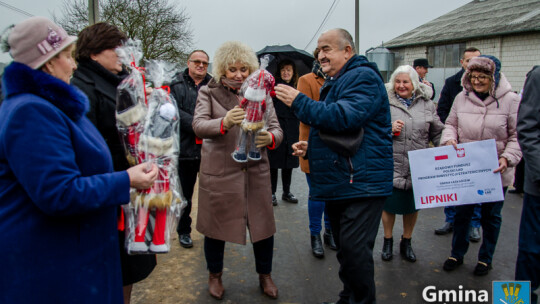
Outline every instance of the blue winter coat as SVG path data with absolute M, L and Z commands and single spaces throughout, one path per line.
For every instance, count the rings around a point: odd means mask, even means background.
M 311 177 L 311 195 L 313 199 L 328 201 L 362 197 L 388 196 L 392 193 L 393 161 L 390 110 L 388 98 L 384 84 L 376 66 L 368 62 L 365 56 L 354 55 L 345 65 L 335 77 L 328 78 L 321 89 L 321 102 L 313 102 L 305 95 L 300 93 L 293 102 L 292 107 L 296 115 L 302 122 L 311 126 L 309 138 L 308 154 Z M 364 135 L 362 143 L 357 153 L 351 158 L 352 170 L 348 159 L 339 155 L 331 150 L 321 139 L 319 135 L 319 129 L 330 133 L 351 132 L 364 127 Z
M 0 229 L 3 233 L 0 254 L 0 303 L 123 303 L 121 275 L 116 224 L 116 210 L 118 205 L 129 201 L 129 177 L 125 171 L 113 173 L 112 160 L 105 141 L 84 114 L 88 109 L 88 101 L 82 92 L 58 79 L 38 70 L 34 70 L 25 65 L 14 62 L 5 69 L 3 82 L 6 98 L 0 108 Z

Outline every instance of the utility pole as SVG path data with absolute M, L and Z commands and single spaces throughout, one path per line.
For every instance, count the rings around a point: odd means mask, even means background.
M 98 22 L 99 22 L 99 0 L 88 0 L 89 16 L 89 25 L 92 25 Z
M 359 4 L 360 0 L 356 0 L 355 3 L 355 45 L 357 54 L 360 54 L 359 45 L 359 33 L 360 29 L 359 18 L 359 9 L 360 11 Z

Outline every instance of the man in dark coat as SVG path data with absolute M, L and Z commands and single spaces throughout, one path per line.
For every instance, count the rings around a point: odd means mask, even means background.
M 519 246 L 515 277 L 516 280 L 531 282 L 531 304 L 537 304 L 539 295 L 535 293 L 540 286 L 540 152 L 540 117 L 538 114 L 540 111 L 540 66 L 537 66 L 528 74 L 523 91 L 523 95 L 518 113 L 517 129 L 518 133 L 518 140 L 522 150 L 525 161 L 525 178 L 523 208 L 522 212 L 519 236 Z
M 318 40 L 319 61 L 323 70 L 328 76 L 321 90 L 320 102 L 315 102 L 291 87 L 278 85 L 275 90 L 278 98 L 291 107 L 299 120 L 311 126 L 308 143 L 304 141 L 293 144 L 295 155 L 305 156 L 307 151 L 312 178 L 311 183 L 311 197 L 325 201 L 338 250 L 337 257 L 340 264 L 339 275 L 345 288 L 340 293 L 340 303 L 375 303 L 375 294 L 373 248 L 381 218 L 382 210 L 386 197 L 392 194 L 393 164 L 390 111 L 388 98 L 382 77 L 375 65 L 367 61 L 366 57 L 355 54 L 354 44 L 351 35 L 344 29 L 335 29 L 323 33 Z M 337 137 L 343 134 L 358 134 L 362 128 L 364 132 L 363 139 L 357 152 L 349 158 L 335 152 L 320 137 L 321 132 Z
M 454 75 L 446 79 L 437 106 L 437 113 L 444 124 L 450 112 L 454 99 L 463 89 L 461 85 L 461 80 L 470 59 L 481 55 L 480 51 L 474 47 L 470 47 L 465 49 L 460 60 L 460 62 L 462 69 Z M 445 219 L 445 223 L 442 227 L 435 229 L 435 234 L 439 235 L 443 235 L 453 232 L 453 227 L 454 217 L 456 212 L 454 206 L 444 207 Z M 481 209 L 478 205 L 474 211 L 473 217 L 471 223 L 470 240 L 477 243 L 481 238 L 479 230 L 480 226 Z
M 208 83 L 211 78 L 207 73 L 209 58 L 208 54 L 202 50 L 194 50 L 188 57 L 186 69 L 175 76 L 171 86 L 171 94 L 176 101 L 180 116 L 180 152 L 178 166 L 178 172 L 183 194 L 188 203 L 184 209 L 177 228 L 180 245 L 185 248 L 191 248 L 193 244 L 190 234 L 192 220 L 190 216 L 192 205 L 192 197 L 200 165 L 200 155 L 202 140 L 196 137 L 192 127 L 193 115 L 198 94 L 199 89 Z
M 433 91 L 432 95 L 430 99 L 433 100 L 435 96 L 435 90 L 434 85 L 433 83 L 426 80 L 426 75 L 428 72 L 428 68 L 433 68 L 433 66 L 429 65 L 429 63 L 427 59 L 423 58 L 418 58 L 413 61 L 413 67 L 418 74 L 419 76 L 419 81 L 431 87 Z

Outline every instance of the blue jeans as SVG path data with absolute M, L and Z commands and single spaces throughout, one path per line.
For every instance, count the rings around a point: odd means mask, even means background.
M 501 212 L 504 201 L 493 202 L 480 204 L 481 212 L 481 217 L 480 222 L 482 229 L 482 243 L 478 255 L 478 261 L 491 264 L 498 238 L 502 221 Z M 468 205 L 456 206 L 456 213 L 454 223 L 454 231 L 452 241 L 452 247 L 451 256 L 458 259 L 463 259 L 469 247 L 469 227 L 476 205 Z M 503 187 L 503 192 L 505 195 L 507 187 Z
M 473 217 L 472 215 L 471 227 L 477 228 L 480 227 L 481 210 L 480 205 L 481 204 L 476 204 L 474 210 Z M 456 213 L 455 206 L 449 206 L 444 208 L 444 211 L 446 218 L 445 222 L 452 223 L 454 222 L 454 218 Z
M 322 229 L 322 225 L 321 220 L 324 212 L 325 229 L 330 231 L 331 229 L 330 221 L 326 212 L 325 211 L 325 201 L 319 201 L 308 199 L 308 205 L 309 227 L 311 235 L 320 235 Z M 309 189 L 310 187 L 310 174 L 306 172 L 306 177 Z
M 519 246 L 516 266 L 515 279 L 521 281 L 531 281 L 531 303 L 534 304 L 538 303 L 538 296 L 535 292 L 540 286 L 540 201 L 540 197 L 524 193 L 523 206 L 519 234 Z

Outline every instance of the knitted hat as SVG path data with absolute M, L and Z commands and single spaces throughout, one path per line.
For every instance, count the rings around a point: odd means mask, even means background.
M 50 20 L 44 17 L 31 17 L 13 27 L 7 35 L 7 42 L 3 36 L 2 43 L 5 51 L 9 51 L 14 61 L 25 64 L 33 69 L 37 69 L 74 42 L 76 41 L 77 37 L 68 35 L 64 29 L 60 27 Z
M 464 88 L 468 91 L 472 91 L 472 85 L 469 78 L 472 71 L 477 71 L 482 72 L 488 75 L 492 76 L 493 80 L 489 92 L 490 95 L 496 98 L 495 93 L 499 84 L 501 76 L 500 69 L 501 71 L 501 64 L 498 58 L 490 55 L 482 55 L 477 57 L 473 57 L 469 62 L 466 70 L 462 78 L 462 84 Z

